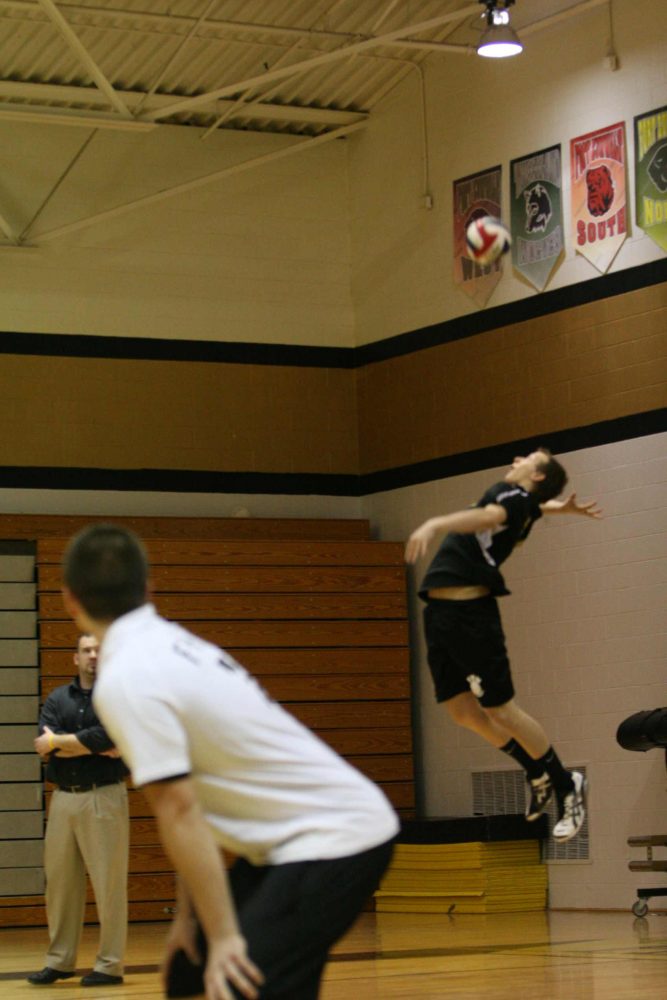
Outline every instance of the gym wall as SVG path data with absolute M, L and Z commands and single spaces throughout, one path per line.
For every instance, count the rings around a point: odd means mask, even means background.
M 614 36 L 621 67 L 615 74 L 604 68 L 610 25 L 604 4 L 530 39 L 518 60 L 491 66 L 473 58 L 428 58 L 424 70 L 429 177 L 434 209 L 425 209 L 422 104 L 418 72 L 409 71 L 363 133 L 228 182 L 28 249 L 2 252 L 0 408 L 6 430 L 1 447 L 0 498 L 4 511 L 164 515 L 369 516 L 379 537 L 399 541 L 428 515 L 472 502 L 517 449 L 543 442 L 565 456 L 574 489 L 601 498 L 607 517 L 601 524 L 541 524 L 508 574 L 515 593 L 503 606 L 521 694 L 569 760 L 588 764 L 591 781 L 591 858 L 551 867 L 552 906 L 630 906 L 627 835 L 653 832 L 666 794 L 660 760 L 614 750 L 615 719 L 656 704 L 667 652 L 661 614 L 655 610 L 665 575 L 665 254 L 631 222 L 627 239 L 605 277 L 572 251 L 567 221 L 565 258 L 541 296 L 525 285 L 508 264 L 486 310 L 479 311 L 451 281 L 451 181 L 501 161 L 507 205 L 508 160 L 561 141 L 566 160 L 569 138 L 622 119 L 628 126 L 628 160 L 632 164 L 632 116 L 665 104 L 667 27 L 662 0 L 613 0 Z M 260 136 L 221 137 L 204 153 L 195 133 L 166 128 L 143 137 L 97 137 L 43 220 L 45 231 L 108 203 L 108 186 L 134 197 L 284 141 Z M 446 726 L 433 704 L 422 658 L 415 607 L 414 647 L 422 759 L 421 796 L 429 814 L 468 812 L 470 773 L 478 767 L 505 767 L 492 752 Z M 69 130 L 21 127 L 0 148 L 0 163 L 17 177 L 16 212 L 39 205 L 39 184 L 19 167 L 36 148 L 65 164 L 78 147 Z M 148 338 L 153 354 L 134 341 Z

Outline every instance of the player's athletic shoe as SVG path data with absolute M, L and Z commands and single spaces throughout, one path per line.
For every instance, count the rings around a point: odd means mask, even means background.
M 577 771 L 571 771 L 571 776 L 574 783 L 574 790 L 561 799 L 559 795 L 559 807 L 560 819 L 553 828 L 552 835 L 557 842 L 565 842 L 575 836 L 580 830 L 585 820 L 586 808 L 587 781 L 583 774 Z
M 553 795 L 554 789 L 548 774 L 544 773 L 540 778 L 534 779 L 528 782 L 530 794 L 530 798 L 527 804 L 525 816 L 526 820 L 530 822 L 535 821 L 544 811 L 548 805 Z

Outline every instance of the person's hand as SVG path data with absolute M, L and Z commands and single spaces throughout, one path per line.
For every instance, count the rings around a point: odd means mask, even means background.
M 228 983 L 232 984 L 239 993 L 250 1000 L 255 1000 L 259 995 L 257 988 L 265 981 L 262 973 L 247 955 L 246 941 L 241 934 L 231 934 L 215 942 L 209 942 L 209 951 L 205 974 L 206 1000 L 235 1000 L 229 988 Z
M 202 959 L 197 944 L 197 922 L 194 917 L 182 916 L 177 914 L 170 927 L 165 944 L 165 950 L 161 967 L 161 972 L 164 991 L 166 994 L 169 969 L 176 953 L 181 949 L 194 965 L 201 965 Z
M 34 746 L 35 750 L 43 760 L 48 758 L 51 753 L 54 752 L 54 748 L 51 742 L 54 732 L 47 726 L 44 727 L 44 732 L 37 737 L 34 741 Z
M 99 755 L 115 759 L 119 759 L 121 756 L 120 751 L 115 747 L 109 749 L 105 751 L 100 752 Z
M 572 493 L 563 501 L 561 511 L 564 513 L 577 514 L 598 519 L 602 517 L 602 510 L 596 501 L 592 500 L 581 502 L 576 500 L 576 493 Z
M 420 557 L 424 556 L 434 536 L 435 531 L 430 521 L 426 521 L 410 535 L 405 548 L 405 559 L 407 563 L 414 564 Z

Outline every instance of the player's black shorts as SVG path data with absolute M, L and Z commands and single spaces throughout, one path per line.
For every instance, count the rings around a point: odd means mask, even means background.
M 429 665 L 435 686 L 437 702 L 446 701 L 463 692 L 471 691 L 484 707 L 499 707 L 513 698 L 514 691 L 503 631 L 496 599 L 490 596 L 469 600 L 447 600 L 429 598 L 423 613 Z
M 246 939 L 249 956 L 266 976 L 259 993 L 261 1000 L 318 1000 L 320 981 L 329 950 L 335 942 L 352 924 L 378 885 L 392 857 L 394 844 L 393 840 L 355 855 L 334 859 L 288 863 L 271 866 L 254 866 L 244 859 L 237 859 L 228 875 L 241 930 Z M 167 998 L 202 996 L 204 990 L 204 967 L 207 953 L 206 942 L 200 927 L 198 941 L 202 964 L 193 965 L 183 951 L 177 951 L 168 970 Z M 242 1000 L 241 993 L 230 985 L 231 995 Z

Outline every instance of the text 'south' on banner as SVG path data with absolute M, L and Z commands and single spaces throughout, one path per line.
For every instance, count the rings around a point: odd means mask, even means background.
M 555 146 L 511 161 L 510 170 L 512 257 L 513 265 L 539 292 L 545 287 L 554 268 L 564 249 L 562 201 L 561 145 Z
M 607 270 L 624 241 L 627 235 L 625 126 L 622 122 L 571 140 L 570 150 L 572 231 L 575 249 L 603 273 Z
M 634 118 L 636 222 L 658 246 L 667 252 L 667 106 L 641 115 Z
M 501 277 L 501 259 L 488 266 L 482 266 L 470 260 L 466 248 L 466 229 L 474 219 L 484 216 L 500 217 L 501 181 L 501 167 L 497 166 L 453 182 L 453 204 L 454 280 L 480 307 L 485 305 Z

